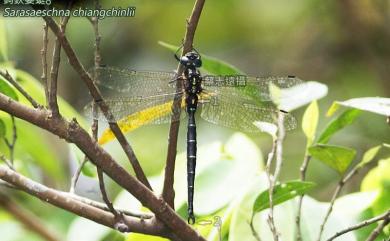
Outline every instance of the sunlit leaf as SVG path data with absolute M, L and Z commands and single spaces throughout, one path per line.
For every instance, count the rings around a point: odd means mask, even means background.
M 246 136 L 240 133 L 236 133 L 230 138 L 224 146 L 224 151 L 217 162 L 211 163 L 205 168 L 199 168 L 198 175 L 196 176 L 195 191 L 195 195 L 194 199 L 196 204 L 196 213 L 200 215 L 206 215 L 212 213 L 228 204 L 232 200 L 242 193 L 244 187 L 248 185 L 261 169 L 262 160 L 261 159 L 261 154 L 255 144 Z M 208 160 L 205 158 L 199 158 L 199 162 Z
M 273 205 L 277 205 L 291 199 L 295 197 L 306 193 L 313 188 L 316 184 L 311 182 L 293 181 L 288 181 L 288 182 L 276 185 L 274 188 L 273 199 Z M 269 199 L 269 192 L 270 191 L 266 190 L 259 194 L 254 203 L 253 208 L 253 212 L 256 213 L 268 208 L 269 208 L 270 204 Z
M 355 158 L 356 152 L 355 150 L 350 148 L 339 146 L 321 144 L 317 144 L 309 148 L 310 155 L 319 160 L 339 173 L 342 174 L 346 171 L 353 159 Z
M 169 241 L 168 239 L 155 236 L 143 234 L 137 233 L 130 233 L 125 240 L 126 241 L 141 241 L 139 240 L 148 241 Z
M 333 102 L 331 106 L 328 110 L 326 114 L 327 117 L 331 117 L 336 111 L 337 113 L 337 111 L 340 107 L 340 106 L 337 102 Z
M 15 100 L 18 100 L 18 97 L 14 89 L 10 86 L 6 80 L 5 81 L 1 75 L 0 78 L 0 93 L 2 93 Z
M 383 145 L 379 145 L 374 147 L 373 147 L 366 151 L 364 154 L 362 159 L 358 165 L 360 167 L 365 165 L 374 159 L 375 157 L 378 153 L 382 146 Z
M 255 121 L 254 124 L 256 127 L 260 129 L 260 131 L 266 133 L 270 135 L 275 139 L 276 137 L 277 131 L 277 127 L 276 125 L 271 123 L 265 122 Z
M 328 91 L 328 87 L 324 84 L 317 82 L 313 81 L 309 81 L 289 88 L 281 89 L 281 99 L 279 108 L 286 111 L 291 111 L 297 109 L 306 105 L 312 102 L 312 101 L 320 99 L 327 95 Z
M 302 128 L 305 135 L 306 135 L 307 141 L 307 146 L 311 146 L 314 140 L 319 118 L 319 111 L 317 101 L 313 101 L 307 108 L 303 116 L 302 124 Z
M 6 126 L 3 120 L 1 118 L 0 121 L 0 138 L 4 138 L 6 134 Z
M 109 233 L 111 229 L 107 227 L 81 217 L 77 217 L 72 223 L 69 228 L 69 230 L 67 234 L 67 239 L 65 240 L 76 240 L 91 241 L 95 241 L 100 240 Z
M 331 121 L 325 129 L 321 134 L 319 138 L 318 143 L 321 143 L 326 144 L 334 133 L 353 123 L 356 119 L 361 113 L 361 111 L 356 109 L 349 109 L 351 110 L 347 110 L 335 119 Z
M 270 96 L 272 100 L 275 104 L 275 105 L 279 107 L 281 103 L 282 94 L 281 89 L 276 85 L 271 83 L 269 86 L 269 90 Z
M 369 172 L 365 177 L 362 182 L 361 187 L 361 191 L 379 191 L 377 198 L 371 208 L 372 208 L 374 216 L 382 213 L 389 209 L 390 209 L 390 178 L 390 158 L 386 158 L 388 159 L 383 159 L 378 161 L 378 165 Z
M 376 97 L 366 97 L 362 98 L 357 98 L 346 100 L 348 101 L 337 102 L 338 104 L 343 106 L 350 107 L 358 109 L 365 111 L 371 112 L 382 115 L 386 116 L 390 116 L 390 98 Z
M 222 75 L 243 74 L 243 72 L 239 70 L 239 69 L 228 63 L 213 57 L 208 56 L 203 54 L 201 54 L 202 62 L 202 69 L 209 73 L 209 74 L 220 75 Z M 167 48 L 171 50 L 171 51 L 175 53 L 179 48 L 179 46 L 177 46 L 163 42 L 164 41 L 159 41 L 158 43 L 162 46 Z
M 0 58 L 1 58 L 5 61 L 9 60 L 8 59 L 8 55 L 7 38 L 5 22 L 4 18 L 0 18 Z

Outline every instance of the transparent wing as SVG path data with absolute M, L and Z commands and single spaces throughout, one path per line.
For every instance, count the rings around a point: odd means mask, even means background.
M 172 72 L 148 71 L 139 71 L 109 67 L 99 67 L 95 69 L 98 76 L 97 86 L 104 92 L 115 91 L 115 95 L 121 95 L 129 97 L 139 97 L 174 93 L 176 89 L 176 74 Z
M 283 114 L 284 116 L 284 125 L 287 130 L 291 130 L 296 128 L 296 120 L 291 114 L 282 112 L 270 103 L 263 103 L 259 105 L 247 98 L 240 98 L 240 94 L 233 91 L 228 95 L 222 94 L 215 94 L 211 93 L 211 99 L 201 105 L 201 117 L 207 121 L 212 123 L 247 132 L 261 132 L 253 123 L 257 121 L 275 124 L 277 125 L 278 115 Z
M 282 90 L 281 96 L 278 96 L 279 100 L 283 100 L 288 101 L 289 98 L 296 98 L 297 92 L 295 91 L 288 91 L 297 86 L 303 85 L 306 82 L 294 76 L 276 77 L 250 77 L 243 75 L 223 75 L 219 76 L 207 75 L 203 77 L 203 85 L 206 90 L 222 92 L 227 88 L 233 88 L 241 92 L 245 96 L 249 96 L 259 101 L 271 101 L 272 97 L 270 89 L 273 88 L 270 86 L 275 86 Z M 299 93 L 300 95 L 305 93 Z
M 159 95 L 144 97 L 129 97 L 111 98 L 105 100 L 108 105 L 113 116 L 113 118 L 108 120 L 110 122 L 117 121 L 124 125 L 127 122 L 132 125 L 161 124 L 179 120 L 186 115 L 182 113 L 178 118 L 172 119 L 172 105 L 175 94 L 165 94 L 163 95 Z M 84 108 L 86 115 L 92 118 L 107 122 L 106 118 L 98 108 L 97 113 L 92 113 L 92 102 Z M 181 101 L 181 108 L 184 108 L 184 101 Z

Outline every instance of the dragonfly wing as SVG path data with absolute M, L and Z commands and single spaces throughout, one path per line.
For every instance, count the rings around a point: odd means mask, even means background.
M 176 74 L 172 72 L 154 71 L 139 71 L 109 67 L 99 67 L 95 69 L 98 79 L 97 84 L 105 96 L 109 96 L 114 93 L 117 96 L 135 97 L 140 96 L 148 96 L 166 94 L 175 92 L 176 88 Z
M 269 103 L 268 104 L 264 103 L 260 106 L 245 98 L 240 99 L 236 96 L 219 94 L 217 95 L 211 96 L 210 100 L 201 105 L 201 117 L 207 121 L 215 124 L 224 126 L 235 129 L 241 130 L 245 132 L 261 132 L 253 123 L 257 121 L 276 124 L 280 113 L 284 115 L 284 125 L 287 130 L 290 130 L 296 128 L 296 120 L 291 114 L 282 112 Z
M 248 96 L 252 98 L 257 101 L 271 101 L 277 99 L 282 100 L 297 97 L 297 92 L 290 90 L 304 84 L 305 82 L 298 78 L 293 76 L 277 77 L 250 77 L 242 75 L 230 76 L 213 76 L 209 75 L 204 77 L 204 88 L 211 91 L 217 91 L 222 88 L 224 89 L 228 88 L 237 90 L 241 92 L 241 95 Z M 275 86 L 282 90 L 281 96 L 273 96 L 270 90 L 271 86 Z M 302 92 L 298 93 L 302 95 Z
M 140 126 L 140 125 L 169 123 L 171 121 L 177 121 L 182 117 L 172 118 L 172 105 L 175 94 L 166 94 L 164 95 L 158 95 L 145 97 L 111 98 L 105 100 L 112 114 L 112 118 L 108 120 L 110 122 L 116 121 L 120 124 L 125 125 L 127 124 Z M 94 119 L 97 119 L 103 121 L 107 121 L 107 119 L 99 109 L 96 113 L 92 113 L 92 105 L 91 103 L 85 107 L 85 111 L 86 115 Z M 183 103 L 181 103 L 181 107 L 183 107 Z

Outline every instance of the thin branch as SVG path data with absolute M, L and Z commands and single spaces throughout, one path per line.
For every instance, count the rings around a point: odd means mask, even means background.
M 319 235 L 317 239 L 317 241 L 320 241 L 326 224 L 333 209 L 334 204 L 337 198 L 345 184 L 354 176 L 357 174 L 362 167 L 363 166 L 356 165 L 352 170 L 342 177 L 342 178 L 339 182 L 332 196 L 332 198 L 330 202 L 330 205 L 323 221 L 320 227 L 320 230 Z
M 4 162 L 7 166 L 8 167 L 11 169 L 14 169 L 13 165 L 11 163 L 4 155 L 0 155 L 0 160 Z
M 172 121 L 174 120 L 178 120 L 181 113 L 181 102 L 182 96 L 181 94 L 176 94 L 172 106 L 173 114 L 169 132 L 168 143 L 168 147 L 165 170 L 164 182 L 162 195 L 165 201 L 174 209 L 174 199 L 175 195 L 173 186 L 174 182 L 174 175 L 176 156 L 177 150 L 178 130 L 179 132 L 180 121 Z M 205 1 L 206 0 L 197 0 L 194 5 L 190 18 L 187 22 L 185 38 L 184 39 L 182 55 L 192 50 L 195 33 Z M 177 69 L 177 76 L 180 77 L 184 71 L 183 67 L 179 62 Z M 182 90 L 182 84 L 180 81 L 176 81 L 176 89 L 178 93 Z
M 50 17 L 43 17 L 46 22 L 55 35 L 57 36 L 61 43 L 62 47 L 67 55 L 69 60 L 69 62 L 74 69 L 80 76 L 88 88 L 90 93 L 94 100 L 97 104 L 106 118 L 109 122 L 110 129 L 114 134 L 116 138 L 121 145 L 129 160 L 135 172 L 138 179 L 147 187 L 151 190 L 151 187 L 134 152 L 132 148 L 125 137 L 117 123 L 118 122 L 113 122 L 114 118 L 108 106 L 96 85 L 94 83 L 91 77 L 80 62 L 71 46 L 66 37 L 62 32 L 54 20 Z
M 103 210 L 106 211 L 110 211 L 106 204 L 99 202 L 94 201 L 87 198 L 82 197 L 75 194 L 63 192 L 63 195 L 68 195 L 72 198 L 89 205 Z M 144 219 L 150 219 L 154 217 L 154 215 L 148 213 L 144 213 L 140 212 L 127 210 L 115 208 L 118 212 L 125 215 L 139 218 L 143 220 Z
M 0 179 L 1 179 L 15 186 L 21 190 L 27 193 L 53 205 L 71 212 L 77 215 L 91 220 L 111 228 L 115 228 L 116 221 L 114 217 L 111 213 L 89 205 L 71 198 L 56 190 L 43 185 L 25 177 L 14 171 L 8 168 L 0 166 Z M 151 220 L 141 220 L 136 218 L 125 216 L 124 220 L 130 229 L 126 231 L 157 235 L 161 235 L 161 230 L 156 229 Z
M 75 193 L 76 186 L 79 178 L 81 174 L 82 170 L 84 166 L 88 160 L 87 156 L 86 158 L 85 156 L 83 161 L 82 161 L 73 175 L 71 179 L 70 189 L 69 192 L 71 193 Z
M 60 116 L 57 98 L 58 80 L 58 75 L 61 58 L 61 44 L 58 38 L 58 36 L 55 41 L 55 43 L 53 51 L 52 64 L 50 74 L 50 83 L 49 98 L 48 100 L 49 104 L 49 108 L 52 112 L 54 116 Z M 66 26 L 69 20 L 70 16 L 63 16 L 65 17 L 61 17 L 60 30 L 62 34 L 65 34 Z M 72 9 L 71 8 L 73 1 L 70 1 L 68 4 L 68 9 Z
M 12 123 L 12 134 L 11 141 L 10 141 L 5 137 L 3 137 L 5 143 L 9 151 L 9 159 L 8 159 L 3 155 L 0 156 L 0 160 L 1 160 L 10 168 L 14 170 L 14 160 L 15 146 L 17 139 L 17 129 L 15 120 L 14 116 L 10 115 L 10 116 Z
M 267 176 L 269 186 L 270 190 L 273 182 L 272 178 L 271 169 L 272 161 L 274 158 L 276 152 L 277 144 L 277 137 L 275 137 L 273 141 L 271 150 L 268 155 L 266 163 L 266 168 L 265 168 Z M 260 239 L 260 238 L 257 232 L 254 228 L 254 226 L 252 229 L 254 216 L 253 214 L 252 217 L 250 224 L 252 225 L 250 225 L 255 238 L 258 240 Z M 269 193 L 270 207 L 272 206 L 272 195 L 271 197 Z M 272 211 L 269 212 L 273 212 L 273 209 Z M 272 215 L 273 217 L 273 214 Z M 273 227 L 272 228 L 273 230 Z
M 93 27 L 95 36 L 95 49 L 94 56 L 95 54 L 94 60 L 95 60 L 94 83 L 95 83 L 99 80 L 99 76 L 96 70 L 101 64 L 100 43 L 99 25 L 99 21 L 97 17 L 91 17 L 91 23 Z M 97 171 L 100 190 L 102 197 L 103 201 L 104 201 L 108 208 L 118 220 L 121 220 L 121 216 L 115 209 L 107 194 L 104 181 L 104 177 L 102 169 L 100 167 L 96 167 Z M 92 136 L 96 141 L 98 138 L 98 120 L 94 117 L 91 127 L 92 132 Z M 95 101 L 92 105 L 92 109 L 93 113 L 97 113 L 97 107 Z M 99 0 L 95 0 L 95 9 L 100 9 Z
M 106 211 L 110 211 L 106 204 L 99 202 L 80 196 L 76 194 L 67 192 L 59 191 L 64 197 L 71 198 L 88 205 Z M 131 210 L 115 208 L 119 213 L 129 216 L 138 218 L 142 220 L 147 219 L 151 219 L 155 217 L 152 213 L 147 213 Z M 9 188 L 17 190 L 21 190 L 20 189 L 11 184 L 2 180 L 0 180 L 0 185 Z
M 45 94 L 46 100 L 46 104 L 48 107 L 49 103 L 49 85 L 47 77 L 47 72 L 48 66 L 47 61 L 47 57 L 48 41 L 49 43 L 48 36 L 48 27 L 46 23 L 44 23 L 43 26 L 43 43 L 41 51 L 42 67 L 42 72 L 41 79 L 44 85 Z
M 99 180 L 99 185 L 102 196 L 102 198 L 105 203 L 109 209 L 116 217 L 119 215 L 118 213 L 113 206 L 113 205 L 109 199 L 107 194 L 104 182 L 103 170 L 102 172 L 101 168 L 97 167 L 98 178 Z
M 0 93 L 0 110 L 4 111 L 39 127 L 46 130 L 71 143 L 73 143 L 85 154 L 94 165 L 101 167 L 104 172 L 113 180 L 131 194 L 156 215 L 156 219 L 151 220 L 156 224 L 165 224 L 167 229 L 179 238 L 188 241 L 205 241 L 205 239 L 194 230 L 180 217 L 174 211 L 162 198 L 158 197 L 149 189 L 132 176 L 112 158 L 112 156 L 108 153 L 92 139 L 90 135 L 74 120 L 69 122 L 63 118 L 51 118 L 51 113 L 44 109 L 33 109 L 15 101 L 8 97 Z
M 273 198 L 274 188 L 278 179 L 281 169 L 283 162 L 283 156 L 282 158 L 283 150 L 283 141 L 285 136 L 284 121 L 284 116 L 282 112 L 278 112 L 278 119 L 277 123 L 278 127 L 278 133 L 275 141 L 276 149 L 271 151 L 268 157 L 266 170 L 269 183 L 269 199 L 270 205 L 268 218 L 267 220 L 271 231 L 273 235 L 274 240 L 277 241 L 279 240 L 279 234 L 275 226 L 273 210 L 274 209 L 273 202 Z M 276 161 L 275 170 L 272 176 L 270 170 L 273 157 L 274 154 L 270 154 L 275 151 Z
M 367 241 L 375 241 L 375 240 L 380 234 L 383 230 L 390 222 L 390 215 L 387 215 L 383 221 L 376 227 L 366 240 Z
M 12 85 L 29 101 L 34 108 L 41 108 L 41 105 L 32 98 L 23 88 L 23 87 L 20 86 L 18 82 L 14 80 L 10 74 L 6 70 L 5 72 L 1 70 L 0 71 L 0 75 Z
M 49 241 L 61 241 L 62 239 L 56 234 L 51 230 L 35 215 L 28 210 L 23 207 L 19 205 L 14 201 L 12 200 L 6 195 L 0 192 L 0 206 L 9 213 L 13 216 L 19 221 L 28 229 L 33 232 L 36 233 L 46 240 Z
M 340 236 L 346 233 L 362 228 L 370 225 L 379 221 L 384 220 L 387 218 L 390 218 L 390 210 L 376 217 L 366 220 L 354 225 L 347 228 L 338 232 L 334 235 L 331 237 L 327 239 L 327 241 L 331 241 Z
M 302 206 L 304 194 L 299 197 L 297 214 L 296 218 L 297 236 L 297 241 L 302 241 L 301 224 L 300 226 L 301 214 Z M 302 182 L 306 180 L 306 173 L 308 165 L 311 159 L 311 156 L 307 153 L 306 153 L 302 164 L 300 168 L 300 179 Z

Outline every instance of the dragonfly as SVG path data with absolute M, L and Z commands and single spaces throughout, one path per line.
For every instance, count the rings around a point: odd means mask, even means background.
M 191 50 L 181 57 L 175 56 L 184 69 L 182 76 L 174 72 L 152 71 L 139 71 L 106 66 L 98 67 L 94 69 L 97 79 L 97 85 L 103 94 L 112 114 L 112 119 L 107 120 L 114 122 L 116 121 L 124 133 L 149 124 L 161 124 L 179 121 L 187 115 L 187 162 L 188 224 L 195 224 L 195 218 L 193 205 L 195 173 L 197 154 L 196 113 L 200 112 L 201 118 L 211 123 L 251 133 L 256 133 L 262 131 L 253 123 L 277 123 L 279 115 L 283 113 L 283 124 L 286 130 L 290 130 L 296 128 L 296 120 L 291 114 L 279 109 L 273 100 L 272 93 L 269 86 L 275 86 L 280 89 L 286 89 L 303 84 L 302 80 L 294 76 L 274 77 L 251 77 L 244 75 L 201 75 L 199 69 L 202 65 L 201 55 L 195 50 Z M 115 138 L 112 132 L 107 128 L 99 139 L 99 144 L 105 144 Z M 92 114 L 95 119 L 107 121 L 102 112 Z M 175 98 L 179 97 L 180 108 L 173 108 L 173 102 Z M 87 107 L 89 113 L 92 108 L 90 103 Z M 178 109 L 183 114 L 177 114 Z

